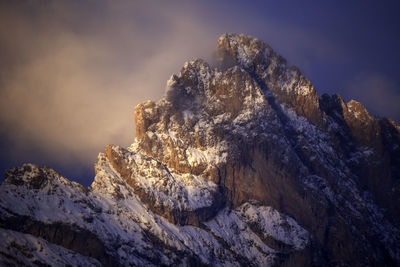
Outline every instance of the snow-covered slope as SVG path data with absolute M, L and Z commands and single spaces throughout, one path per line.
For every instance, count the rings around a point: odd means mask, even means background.
M 234 266 L 239 264 L 238 259 L 250 259 L 253 265 L 271 265 L 278 252 L 265 244 L 262 240 L 264 235 L 275 237 L 293 250 L 304 249 L 309 239 L 308 233 L 291 218 L 284 215 L 269 207 L 247 204 L 234 210 L 226 208 L 220 211 L 217 216 L 209 220 L 199 227 L 174 225 L 161 216 L 157 215 L 144 205 L 106 159 L 101 159 L 101 153 L 97 167 L 97 174 L 91 190 L 86 192 L 52 171 L 31 165 L 25 165 L 20 168 L 32 168 L 32 175 L 27 176 L 26 171 L 22 177 L 13 177 L 19 180 L 35 179 L 35 174 L 51 172 L 52 177 L 46 175 L 42 185 L 37 189 L 33 189 L 26 185 L 2 184 L 0 194 L 2 216 L 0 225 L 11 230 L 1 229 L 7 241 L 2 248 L 4 253 L 19 258 L 22 254 L 15 251 L 13 242 L 27 248 L 45 262 L 51 264 L 64 254 L 71 255 L 77 259 L 70 264 L 89 262 L 88 256 L 92 256 L 104 265 L 158 265 L 162 264 L 173 265 L 178 263 L 188 265 L 192 263 Z M 248 221 L 258 224 L 264 231 L 260 238 L 248 225 Z M 36 243 L 47 247 L 52 251 L 47 262 L 45 255 L 50 252 L 38 250 Z M 289 232 L 286 225 L 295 231 Z M 90 255 L 91 246 L 95 252 Z M 94 260 L 90 263 L 95 265 L 98 261 Z M 6 256 L 3 262 L 8 262 Z M 53 243 L 59 246 L 48 245 Z M 242 255 L 244 248 L 246 254 Z M 163 198 L 163 192 L 159 192 Z
M 295 67 L 291 67 L 264 42 L 246 35 L 224 34 L 217 40 L 221 65 L 214 69 L 201 59 L 187 62 L 179 73 L 170 77 L 164 98 L 157 102 L 147 101 L 137 106 L 135 111 L 136 139 L 128 149 L 109 145 L 99 154 L 94 181 L 88 189 L 68 180 L 49 168 L 27 164 L 7 171 L 0 189 L 0 231 L 4 241 L 0 248 L 1 264 L 30 265 L 40 263 L 52 265 L 157 266 L 163 265 L 262 266 L 397 265 L 400 261 L 399 229 L 400 127 L 394 120 L 374 118 L 358 101 L 346 103 L 337 95 L 319 97 L 310 82 Z

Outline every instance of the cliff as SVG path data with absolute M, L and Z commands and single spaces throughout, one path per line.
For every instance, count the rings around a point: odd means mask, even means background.
M 158 102 L 146 101 L 135 108 L 136 139 L 129 148 L 110 145 L 98 157 L 95 180 L 88 190 L 58 174 L 54 170 L 29 164 L 8 171 L 0 188 L 0 230 L 4 241 L 0 250 L 0 259 L 3 264 L 56 264 L 119 266 L 183 265 L 194 266 L 394 266 L 400 263 L 399 229 L 400 179 L 400 125 L 393 120 L 371 116 L 362 104 L 353 100 L 347 103 L 338 95 L 319 97 L 314 87 L 296 67 L 290 66 L 265 43 L 253 37 L 226 33 L 218 39 L 219 67 L 213 68 L 202 59 L 186 62 L 180 72 L 169 79 L 164 97 Z

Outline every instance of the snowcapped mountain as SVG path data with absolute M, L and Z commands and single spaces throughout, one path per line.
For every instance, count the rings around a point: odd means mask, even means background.
M 400 265 L 399 204 L 400 200 L 400 125 L 393 120 L 371 116 L 363 105 L 353 100 L 347 103 L 338 95 L 319 97 L 311 83 L 294 67 L 290 66 L 264 42 L 246 35 L 224 34 L 218 40 L 219 67 L 213 68 L 201 59 L 187 62 L 179 73 L 169 78 L 165 95 L 160 101 L 140 103 L 135 109 L 136 139 L 129 148 L 110 145 L 98 156 L 94 181 L 88 189 L 63 177 L 50 168 L 27 164 L 7 171 L 0 187 L 0 261 L 2 265 L 140 266 L 393 266 Z

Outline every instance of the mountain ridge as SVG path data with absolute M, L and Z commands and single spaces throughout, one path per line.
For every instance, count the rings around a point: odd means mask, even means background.
M 28 265 L 35 260 L 42 262 L 62 262 L 62 256 L 71 253 L 80 261 L 93 265 L 232 265 L 333 266 L 398 265 L 400 260 L 399 232 L 400 148 L 400 125 L 393 120 L 373 118 L 362 104 L 355 101 L 346 102 L 338 95 L 318 97 L 316 90 L 297 68 L 291 67 L 265 43 L 253 37 L 237 34 L 224 34 L 217 40 L 220 67 L 212 68 L 202 59 L 187 62 L 179 73 L 170 76 L 164 98 L 157 102 L 149 101 L 139 104 L 135 109 L 136 139 L 128 149 L 110 145 L 98 157 L 94 181 L 88 190 L 60 176 L 51 169 L 27 165 L 7 171 L 5 181 L 0 187 L 1 228 L 7 244 L 2 247 L 1 260 L 6 264 L 20 259 Z M 68 237 L 82 233 L 91 240 L 93 248 L 86 251 Z M 32 246 L 32 238 L 52 252 L 52 257 L 46 258 Z M 30 257 L 26 256 L 26 250 L 36 252 Z

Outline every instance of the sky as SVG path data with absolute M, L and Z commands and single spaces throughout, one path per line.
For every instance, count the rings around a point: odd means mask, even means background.
M 166 82 L 171 75 L 178 72 L 186 61 L 198 58 L 211 60 L 219 36 L 227 32 L 248 34 L 265 41 L 291 64 L 297 66 L 315 87 L 319 95 L 338 93 L 347 101 L 354 99 L 364 104 L 372 114 L 400 120 L 400 21 L 398 1 L 216 1 L 113 1 L 109 0 L 29 1 L 1 0 L 0 6 L 0 173 L 26 162 L 49 166 L 70 179 L 89 186 L 94 177 L 93 167 L 99 153 L 108 143 L 128 147 L 135 138 L 133 113 L 136 105 L 148 99 L 156 101 L 163 96 Z

